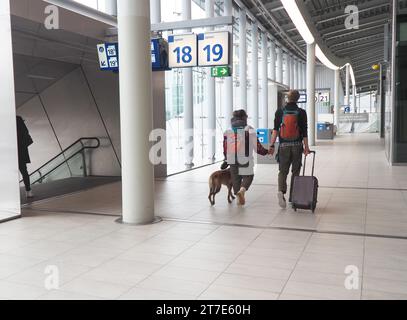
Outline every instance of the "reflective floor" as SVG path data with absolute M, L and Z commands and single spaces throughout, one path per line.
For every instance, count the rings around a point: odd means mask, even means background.
M 248 194 L 248 207 L 242 208 L 227 204 L 225 190 L 218 196 L 216 207 L 210 207 L 207 198 L 207 175 L 216 168 L 205 168 L 157 182 L 156 212 L 167 219 L 162 223 L 143 227 L 124 226 L 113 222 L 120 213 L 120 184 L 110 184 L 72 195 L 36 203 L 23 210 L 24 218 L 0 225 L 0 299 L 407 299 L 407 167 L 388 167 L 383 152 L 383 145 L 375 135 L 341 136 L 335 143 L 323 142 L 318 146 L 317 173 L 321 183 L 319 207 L 316 214 L 278 209 L 275 195 L 277 167 L 273 166 L 258 166 L 255 184 Z M 47 290 L 52 265 L 59 271 L 59 290 Z

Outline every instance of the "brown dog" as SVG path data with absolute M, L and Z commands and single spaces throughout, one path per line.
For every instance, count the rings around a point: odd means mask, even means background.
M 231 203 L 235 198 L 233 195 L 232 190 L 233 184 L 232 186 L 232 181 L 230 169 L 225 169 L 227 170 L 222 170 L 214 172 L 210 177 L 209 182 L 210 193 L 208 198 L 212 206 L 215 205 L 215 197 L 220 191 L 222 187 L 222 185 L 225 185 L 228 189 L 228 202 Z

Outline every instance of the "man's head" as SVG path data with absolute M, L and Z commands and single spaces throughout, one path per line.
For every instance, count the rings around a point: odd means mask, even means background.
M 287 99 L 288 97 L 288 102 L 291 103 L 297 103 L 300 98 L 300 94 L 299 91 L 295 90 L 291 90 L 288 92 Z

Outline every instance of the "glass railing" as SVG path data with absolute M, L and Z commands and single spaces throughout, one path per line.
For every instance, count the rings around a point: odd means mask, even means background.
M 71 177 L 84 177 L 88 176 L 86 160 L 86 155 L 89 150 L 100 148 L 100 140 L 95 137 L 86 137 L 78 140 L 38 169 L 30 174 L 30 180 L 32 185 L 40 183 L 45 183 Z

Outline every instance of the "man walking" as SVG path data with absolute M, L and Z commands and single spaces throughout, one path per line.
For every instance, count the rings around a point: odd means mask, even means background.
M 278 188 L 278 199 L 280 207 L 284 209 L 287 207 L 285 196 L 287 192 L 287 179 L 289 172 L 291 166 L 292 170 L 291 186 L 289 202 L 291 202 L 293 182 L 295 176 L 299 176 L 302 165 L 302 154 L 308 155 L 310 152 L 308 141 L 308 127 L 306 111 L 298 107 L 297 103 L 300 97 L 300 92 L 293 90 L 288 93 L 288 102 L 286 106 L 276 112 L 274 128 L 271 143 L 271 153 L 274 154 L 275 150 L 275 143 L 278 136 L 280 144 L 278 154 L 279 169 Z

